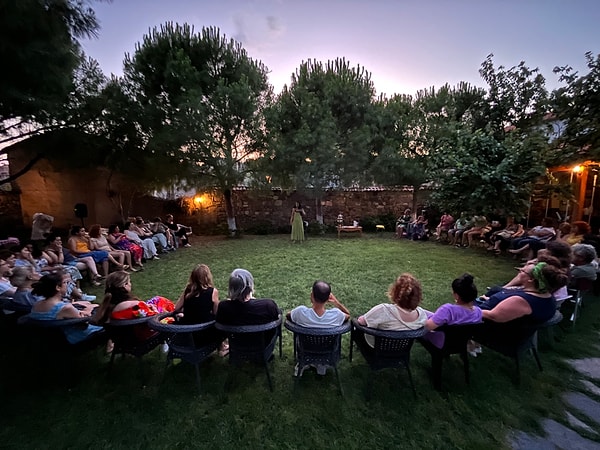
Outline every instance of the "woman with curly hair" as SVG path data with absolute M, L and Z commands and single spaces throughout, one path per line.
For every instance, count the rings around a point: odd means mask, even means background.
M 387 295 L 391 303 L 380 304 L 374 307 L 366 313 L 358 318 L 358 323 L 367 327 L 385 330 L 393 330 L 397 331 L 418 329 L 424 326 L 427 320 L 427 315 L 425 310 L 419 306 L 422 300 L 422 288 L 420 282 L 412 275 L 408 273 L 402 273 L 389 288 Z M 367 342 L 372 348 L 374 345 L 374 340 L 373 336 L 365 335 Z

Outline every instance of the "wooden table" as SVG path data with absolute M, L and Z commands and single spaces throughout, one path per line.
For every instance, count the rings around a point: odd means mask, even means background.
M 337 229 L 338 234 L 338 238 L 339 238 L 341 233 L 344 232 L 348 233 L 357 232 L 362 236 L 362 227 L 360 226 L 338 226 Z

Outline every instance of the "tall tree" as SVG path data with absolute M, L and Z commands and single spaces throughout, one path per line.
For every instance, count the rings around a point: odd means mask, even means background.
M 600 54 L 595 57 L 588 51 L 585 56 L 589 73 L 581 75 L 568 66 L 556 67 L 553 71 L 559 75 L 559 79 L 565 85 L 553 92 L 553 112 L 556 123 L 560 125 L 557 142 L 557 157 L 563 163 L 575 160 L 600 158 Z
M 285 86 L 272 109 L 268 113 L 268 126 L 271 133 L 270 151 L 266 166 L 272 175 L 274 182 L 298 189 L 308 189 L 315 194 L 317 222 L 323 220 L 320 204 L 322 192 L 328 188 L 339 188 L 352 185 L 364 180 L 370 157 L 369 149 L 370 131 L 367 118 L 371 112 L 374 89 L 370 74 L 362 66 L 352 67 L 344 58 L 324 63 L 311 60 L 302 63 L 293 76 L 289 87 Z
M 231 195 L 233 188 L 244 181 L 248 170 L 247 162 L 263 154 L 265 133 L 263 110 L 271 102 L 272 90 L 267 81 L 267 69 L 263 64 L 250 58 L 240 44 L 221 35 L 217 28 L 204 28 L 198 34 L 188 25 L 174 25 L 169 23 L 151 31 L 137 46 L 133 55 L 126 55 L 124 74 L 127 87 L 123 90 L 141 107 L 137 121 L 147 151 L 160 157 L 166 157 L 180 164 L 181 171 L 161 174 L 167 177 L 178 175 L 190 185 L 201 186 L 211 185 L 220 188 L 224 194 L 229 229 L 234 232 L 237 228 Z
M 0 3 L 0 59 L 6 69 L 0 72 L 0 144 L 7 144 L 52 129 L 63 127 L 70 117 L 64 117 L 65 109 L 75 88 L 74 75 L 83 60 L 77 38 L 96 36 L 99 26 L 89 0 L 9 0 Z

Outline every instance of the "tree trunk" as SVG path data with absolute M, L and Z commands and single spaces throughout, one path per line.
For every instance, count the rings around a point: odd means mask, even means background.
M 235 215 L 232 202 L 232 193 L 230 189 L 224 189 L 224 195 L 226 211 L 227 218 L 228 228 L 231 234 L 234 235 L 237 230 L 236 224 Z
M 315 197 L 315 211 L 316 219 L 318 223 L 323 224 L 323 214 L 322 210 L 321 199 L 318 195 L 316 199 Z

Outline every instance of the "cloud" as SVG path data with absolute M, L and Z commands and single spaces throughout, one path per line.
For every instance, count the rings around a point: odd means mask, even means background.
M 249 53 L 259 52 L 260 53 L 268 53 L 271 48 L 273 48 L 283 35 L 285 30 L 279 18 L 273 15 L 263 16 L 251 13 L 238 13 L 233 16 L 234 30 L 233 38 L 241 43 Z

